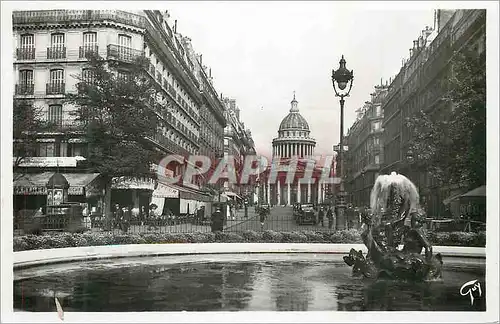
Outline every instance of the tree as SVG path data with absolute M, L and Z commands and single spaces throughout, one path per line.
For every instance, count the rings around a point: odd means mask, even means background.
M 128 64 L 112 61 L 107 61 L 97 55 L 88 55 L 88 67 L 77 77 L 77 92 L 67 96 L 68 102 L 76 106 L 75 114 L 78 121 L 82 122 L 88 145 L 88 154 L 87 161 L 90 167 L 104 176 L 155 176 L 151 163 L 158 163 L 158 152 L 154 144 L 146 138 L 154 138 L 159 124 L 155 108 L 165 109 L 156 100 L 156 82 L 145 73 L 150 61 L 142 57 L 137 57 L 132 63 Z
M 406 121 L 406 126 L 411 129 L 410 149 L 414 152 L 416 166 L 428 170 L 439 180 L 444 183 L 466 183 L 469 188 L 485 184 L 486 179 L 486 78 L 485 53 L 480 54 L 471 50 L 465 50 L 456 54 L 451 62 L 452 66 L 450 75 L 446 80 L 448 90 L 443 97 L 444 101 L 449 103 L 451 110 L 444 118 L 431 112 L 420 111 Z
M 42 108 L 34 106 L 32 100 L 22 100 L 14 99 L 13 106 L 13 135 L 14 143 L 13 147 L 14 165 L 14 172 L 21 174 L 21 164 L 27 160 L 32 156 L 34 156 L 37 148 L 36 133 L 44 130 L 48 126 L 43 117 L 43 112 Z M 14 180 L 17 180 L 17 175 Z

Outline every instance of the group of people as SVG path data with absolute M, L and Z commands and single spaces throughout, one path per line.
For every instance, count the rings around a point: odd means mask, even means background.
M 335 214 L 333 209 L 332 206 L 328 206 L 328 208 L 326 208 L 326 217 L 328 220 L 328 228 L 331 229 L 332 229 L 335 219 Z M 318 223 L 321 224 L 322 227 L 324 227 L 324 223 L 325 213 L 324 207 L 320 207 L 318 213 Z
M 111 223 L 111 227 L 120 229 L 124 232 L 128 232 L 129 229 L 133 222 L 139 225 L 148 225 L 148 230 L 154 229 L 158 229 L 159 223 L 159 216 L 157 212 L 158 208 L 157 204 L 151 204 L 146 211 L 146 206 L 142 206 L 139 208 L 133 208 L 130 206 L 121 207 L 117 202 L 113 211 Z

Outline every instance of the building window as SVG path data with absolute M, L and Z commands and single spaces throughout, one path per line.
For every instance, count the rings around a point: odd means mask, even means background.
M 23 34 L 25 35 L 21 35 L 20 42 L 20 47 L 23 49 L 29 49 L 34 48 L 35 44 L 34 43 L 34 39 L 35 39 L 33 34 Z
M 47 58 L 50 59 L 62 59 L 66 58 L 65 37 L 66 36 L 62 33 L 55 33 L 51 35 L 51 43 L 50 48 L 47 49 Z
M 19 72 L 19 83 L 16 87 L 16 94 L 33 94 L 34 90 L 34 75 L 33 70 L 22 70 L 20 71 Z
M 98 51 L 97 38 L 97 33 L 95 32 L 86 32 L 84 33 L 83 34 L 83 45 L 80 49 L 80 58 L 84 58 L 85 57 L 90 53 L 97 53 Z
M 118 36 L 118 45 L 123 47 L 130 48 L 131 48 L 131 37 L 127 35 L 121 34 L 119 35 Z
M 374 163 L 376 164 L 380 164 L 380 157 L 378 154 L 374 156 Z
M 68 143 L 67 150 L 67 155 L 68 157 L 83 156 L 85 157 L 86 155 L 87 144 L 83 143 Z
M 54 69 L 50 71 L 49 83 L 47 85 L 47 94 L 60 94 L 64 93 L 64 70 L 62 69 Z
M 47 117 L 47 121 L 48 121 L 55 124 L 60 125 L 62 124 L 62 105 L 52 105 L 50 106 L 49 107 Z
M 37 156 L 42 157 L 54 157 L 55 155 L 55 143 L 51 142 L 53 143 L 39 143 L 37 149 Z
M 51 35 L 51 47 L 62 47 L 64 46 L 64 42 L 65 36 L 63 33 L 55 33 Z
M 95 32 L 87 32 L 83 33 L 83 46 L 86 47 L 90 47 L 97 46 L 97 33 Z
M 93 83 L 94 79 L 94 74 L 92 70 L 90 69 L 82 69 L 82 72 L 81 77 L 83 82 L 89 83 Z
M 34 45 L 35 47 L 34 40 L 34 35 L 32 34 L 24 34 L 26 35 L 21 35 L 20 42 L 20 49 L 18 49 L 17 54 L 17 59 L 22 60 L 30 60 L 34 59 L 35 54 Z

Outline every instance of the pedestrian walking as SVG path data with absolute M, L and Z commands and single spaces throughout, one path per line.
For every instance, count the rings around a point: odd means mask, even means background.
M 318 219 L 319 217 L 318 223 L 320 223 L 323 228 L 324 226 L 324 215 L 325 217 L 323 207 L 320 207 L 319 210 L 318 215 Z
M 269 211 L 268 208 L 261 208 L 259 212 L 259 217 L 261 228 L 262 231 L 264 229 L 265 221 L 267 217 Z
M 113 229 L 118 227 L 119 228 L 121 220 L 123 217 L 123 211 L 120 205 L 118 203 L 115 205 L 115 209 L 113 215 L 112 225 L 111 229 L 113 230 Z
M 158 228 L 156 211 L 157 209 L 157 205 L 155 204 L 151 204 L 149 208 L 149 221 L 148 232 L 152 228 L 155 230 L 159 229 Z
M 121 221 L 120 224 L 120 229 L 125 233 L 127 233 L 130 227 L 130 222 L 132 217 L 132 213 L 131 208 L 129 205 L 128 207 L 124 208 L 123 212 L 123 216 Z
M 212 213 L 211 218 L 211 231 L 214 232 L 222 232 L 223 230 L 223 215 L 221 210 L 220 207 L 217 207 L 215 211 Z
M 327 214 L 328 224 L 328 228 L 331 229 L 332 229 L 334 217 L 332 208 L 331 205 L 328 209 Z

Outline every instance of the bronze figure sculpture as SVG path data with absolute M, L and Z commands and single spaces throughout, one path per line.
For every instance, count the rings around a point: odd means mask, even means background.
M 371 213 L 362 218 L 362 232 L 361 237 L 368 250 L 366 257 L 359 251 L 352 249 L 348 255 L 343 257 L 346 264 L 353 267 L 353 275 L 376 279 L 394 279 L 418 281 L 441 279 L 442 258 L 440 254 L 433 255 L 432 247 L 422 231 L 423 212 L 419 206 L 419 194 L 414 184 L 404 176 L 393 172 L 389 175 L 381 175 L 377 178 L 372 190 L 370 200 Z M 404 247 L 399 249 L 400 244 Z M 421 254 L 424 249 L 425 255 Z

